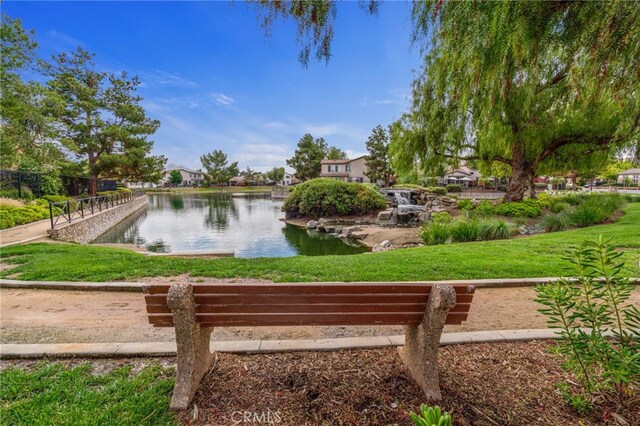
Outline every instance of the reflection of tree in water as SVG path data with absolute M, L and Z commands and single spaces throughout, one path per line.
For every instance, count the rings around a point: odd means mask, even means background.
M 183 196 L 171 196 L 169 200 L 172 209 L 177 211 L 185 209 L 184 208 L 184 200 Z
M 362 253 L 368 251 L 367 247 L 357 244 L 347 244 L 334 235 L 305 230 L 291 225 L 286 225 L 282 230 L 284 236 L 288 243 L 295 248 L 299 255 L 310 256 L 351 254 Z
M 161 239 L 156 239 L 151 243 L 147 245 L 146 244 L 146 249 L 151 252 L 160 253 L 166 253 L 170 252 L 170 246 Z
M 205 211 L 204 223 L 207 228 L 219 230 L 223 230 L 228 228 L 230 216 L 238 220 L 239 214 L 236 205 L 232 197 L 228 194 L 214 194 L 207 199 L 208 203 L 206 213 Z

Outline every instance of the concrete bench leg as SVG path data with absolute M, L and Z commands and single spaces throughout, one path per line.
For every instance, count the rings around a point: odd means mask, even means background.
M 173 314 L 177 347 L 177 375 L 170 407 L 174 410 L 185 410 L 189 405 L 203 376 L 211 366 L 213 355 L 210 350 L 210 338 L 213 328 L 200 327 L 196 320 L 195 300 L 193 294 L 193 288 L 191 284 L 172 284 L 167 296 L 167 303 Z
M 413 378 L 422 389 L 428 401 L 435 402 L 442 399 L 439 384 L 437 358 L 439 343 L 448 312 L 456 304 L 456 294 L 454 288 L 448 285 L 437 285 L 432 288 L 423 319 L 419 324 L 406 326 L 405 343 L 404 348 L 399 348 L 400 356 Z

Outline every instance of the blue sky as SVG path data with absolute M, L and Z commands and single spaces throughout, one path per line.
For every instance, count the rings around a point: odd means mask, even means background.
M 307 132 L 345 150 L 351 156 L 366 153 L 365 140 L 377 124 L 387 125 L 408 108 L 413 71 L 420 66 L 419 50 L 411 47 L 410 2 L 382 2 L 378 16 L 372 17 L 360 10 L 356 2 L 339 3 L 331 61 L 327 64 L 314 62 L 306 69 L 299 64 L 294 23 L 278 21 L 270 37 L 266 37 L 251 6 L 238 2 L 27 2 L 5 1 L 2 7 L 9 16 L 22 18 L 24 27 L 36 30 L 40 56 L 46 57 L 81 46 L 95 54 L 99 68 L 114 72 L 125 70 L 140 77 L 144 87 L 140 89 L 148 115 L 161 121 L 161 127 L 154 137 L 154 153 L 166 155 L 171 163 L 199 169 L 199 155 L 220 148 L 243 169 L 248 166 L 263 171 L 275 166 L 285 166 L 285 159 L 291 156 L 300 137 Z

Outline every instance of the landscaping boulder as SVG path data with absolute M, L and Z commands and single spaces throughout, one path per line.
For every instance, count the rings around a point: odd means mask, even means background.
M 324 228 L 325 232 L 328 233 L 335 233 L 336 231 L 336 227 L 332 225 L 325 225 Z
M 314 221 L 312 220 L 307 222 L 306 227 L 308 229 L 316 229 L 318 226 L 318 221 Z
M 351 232 L 350 238 L 357 239 L 355 240 L 360 240 L 365 239 L 368 235 L 368 233 L 366 232 L 361 231 Z
M 342 228 L 341 236 L 342 235 L 344 235 L 346 237 L 350 237 L 353 232 L 361 231 L 361 228 L 358 226 L 353 225 L 355 226 L 349 226 Z
M 392 217 L 394 210 L 395 209 L 388 209 L 378 213 L 378 221 L 389 221 Z
M 428 222 L 430 219 L 430 213 L 428 212 L 422 212 L 418 214 L 418 221 L 420 224 Z

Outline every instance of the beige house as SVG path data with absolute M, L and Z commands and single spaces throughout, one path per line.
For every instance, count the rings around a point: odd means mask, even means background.
M 366 156 L 362 156 L 354 159 L 336 160 L 330 160 L 326 159 L 321 161 L 321 170 L 320 177 L 331 178 L 347 182 L 370 183 L 370 179 L 364 174 L 369 171 L 366 162 Z
M 165 185 L 170 183 L 170 175 L 173 170 L 178 170 L 182 176 L 183 181 L 182 184 L 184 186 L 199 186 L 203 185 L 204 181 L 204 175 L 202 171 L 196 171 L 183 167 L 172 167 L 174 168 L 169 168 L 164 171 L 162 180 Z

